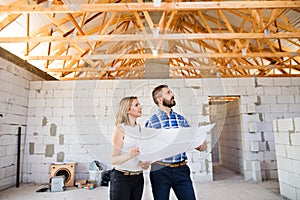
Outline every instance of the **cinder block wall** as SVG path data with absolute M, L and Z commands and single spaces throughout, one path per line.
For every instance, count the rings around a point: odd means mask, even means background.
M 138 96 L 143 108 L 143 117 L 139 118 L 139 123 L 144 126 L 145 122 L 151 114 L 157 111 L 156 105 L 152 102 L 151 91 L 158 84 L 166 83 L 172 88 L 176 95 L 177 103 L 175 110 L 186 116 L 190 123 L 195 126 L 200 122 L 204 124 L 208 124 L 208 114 L 205 110 L 207 106 L 207 97 L 203 98 L 202 79 L 188 81 L 182 80 L 121 80 L 85 81 L 37 82 L 31 82 L 30 88 L 27 127 L 27 135 L 28 141 L 25 150 L 26 157 L 25 161 L 24 179 L 28 182 L 49 182 L 49 167 L 51 163 L 60 162 L 77 162 L 75 179 L 88 178 L 88 163 L 94 159 L 98 160 L 111 167 L 110 161 L 111 149 L 111 137 L 114 127 L 114 116 L 119 102 L 122 97 L 132 95 Z M 194 180 L 204 179 L 208 180 L 212 180 L 212 172 L 211 157 L 209 152 L 198 153 L 196 150 L 189 153 L 190 161 L 189 163 L 192 167 Z M 197 86 L 195 90 L 191 85 Z M 199 99 L 197 96 L 200 91 Z
M 1 58 L 0 59 L 0 190 L 10 187 L 16 184 L 17 161 L 18 127 L 21 127 L 21 161 L 20 172 L 22 173 L 23 165 L 23 157 L 25 138 L 25 133 L 27 121 L 27 111 L 28 103 L 29 85 L 31 80 L 41 80 L 39 77 Z M 20 181 L 22 181 L 22 174 L 20 176 Z
M 274 132 L 272 122 L 275 119 L 296 117 L 300 115 L 300 87 L 299 89 L 300 82 L 300 78 L 259 78 L 251 82 L 247 83 L 248 79 L 239 79 L 239 81 L 243 81 L 244 85 L 253 86 L 251 87 L 245 87 L 247 95 L 241 95 L 242 109 L 242 124 L 244 160 L 244 175 L 246 180 L 254 180 L 259 181 L 262 179 L 273 179 L 278 177 L 277 172 L 274 136 Z
M 279 178 L 280 192 L 283 196 L 287 197 L 290 199 L 300 199 L 300 118 L 290 118 L 286 119 L 282 119 L 274 120 L 273 124 L 275 135 L 275 142 L 278 171 Z
M 272 124 L 272 120 L 282 118 L 286 118 L 295 117 L 300 115 L 300 78 L 240 78 L 242 79 L 235 78 L 231 79 L 220 79 L 219 81 L 215 79 L 204 79 L 206 84 L 213 88 L 209 92 L 209 96 L 232 96 L 236 95 L 240 96 L 240 112 L 241 128 L 242 151 L 244 176 L 245 180 L 251 180 L 258 181 L 270 179 L 275 179 L 278 177 L 277 173 L 276 156 L 275 151 L 274 134 Z M 231 128 L 229 124 L 229 129 L 235 129 L 234 124 Z M 224 113 L 217 113 L 220 115 L 224 115 Z M 229 139 L 226 143 L 230 143 Z
M 23 173 L 23 182 L 49 182 L 49 169 L 50 163 L 59 162 L 76 162 L 76 178 L 84 178 L 88 177 L 87 164 L 95 158 L 110 166 L 110 139 L 113 128 L 113 117 L 118 101 L 125 95 L 138 95 L 144 108 L 144 115 L 139 121 L 142 125 L 148 117 L 157 110 L 151 99 L 150 94 L 153 87 L 158 84 L 165 83 L 169 84 L 176 94 L 178 106 L 174 109 L 184 114 L 192 125 L 209 123 L 209 108 L 207 100 L 208 96 L 240 95 L 241 125 L 241 135 L 243 143 L 244 176 L 246 180 L 256 180 L 277 178 L 277 170 L 274 137 L 272 122 L 275 119 L 289 118 L 299 116 L 300 110 L 300 103 L 299 90 L 300 82 L 299 78 L 265 78 L 221 79 L 153 80 L 75 81 L 31 81 L 40 79 L 34 75 L 8 62 L 1 60 L 1 90 L 1 106 L 0 169 L 1 190 L 15 184 L 17 137 L 17 127 L 22 126 L 22 144 L 27 145 L 21 149 L 23 153 L 21 169 Z M 211 156 L 209 152 L 200 153 L 195 151 L 189 153 L 189 162 L 194 180 L 212 180 Z M 30 90 L 28 85 L 30 81 Z
M 110 140 L 113 129 L 114 114 L 118 103 L 121 98 L 128 95 L 134 95 L 138 96 L 143 106 L 143 117 L 138 121 L 143 125 L 148 117 L 158 109 L 151 100 L 151 91 L 157 84 L 166 83 L 171 87 L 176 95 L 177 103 L 175 110 L 183 114 L 193 126 L 209 123 L 209 114 L 208 96 L 240 95 L 240 136 L 242 141 L 243 173 L 246 180 L 277 179 L 277 171 L 272 120 L 279 118 L 288 118 L 300 115 L 300 101 L 299 92 L 300 80 L 296 78 L 249 78 L 215 79 L 184 79 L 118 80 L 81 81 L 31 82 L 28 106 L 27 137 L 25 156 L 24 181 L 37 183 L 49 181 L 49 164 L 56 162 L 77 162 L 75 178 L 88 178 L 88 173 L 87 165 L 91 160 L 96 159 L 110 166 Z M 192 176 L 194 180 L 212 180 L 212 169 L 211 156 L 209 151 L 201 153 L 195 151 L 189 152 L 189 164 L 192 170 Z

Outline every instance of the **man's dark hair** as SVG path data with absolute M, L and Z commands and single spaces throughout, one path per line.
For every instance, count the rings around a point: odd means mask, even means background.
M 154 101 L 157 106 L 158 104 L 157 98 L 161 96 L 161 93 L 160 93 L 163 88 L 168 88 L 168 85 L 160 85 L 156 87 L 155 87 L 153 91 L 152 90 L 152 95 L 153 101 Z

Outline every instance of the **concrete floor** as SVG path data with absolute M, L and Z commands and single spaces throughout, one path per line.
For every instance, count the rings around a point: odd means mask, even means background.
M 266 181 L 258 183 L 244 181 L 242 176 L 220 166 L 214 166 L 214 181 L 208 182 L 200 182 L 194 183 L 196 194 L 198 200 L 245 200 L 275 200 L 284 199 L 279 192 L 279 186 L 277 181 Z M 45 185 L 21 184 L 19 188 L 14 187 L 1 191 L 0 192 L 0 200 L 24 200 L 28 199 L 33 200 L 38 200 L 43 199 L 48 200 L 53 199 L 76 200 L 88 199 L 107 200 L 109 195 L 108 192 L 108 187 L 98 187 L 93 190 L 70 188 L 63 192 L 35 192 L 39 189 L 45 187 Z M 153 200 L 151 192 L 151 186 L 146 183 L 143 198 L 143 200 Z M 176 198 L 172 192 L 169 200 L 176 200 Z

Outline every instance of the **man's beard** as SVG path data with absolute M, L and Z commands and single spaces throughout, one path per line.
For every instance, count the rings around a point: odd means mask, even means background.
M 171 108 L 176 105 L 175 98 L 171 98 L 170 100 L 164 99 L 163 100 L 163 105 L 167 107 Z

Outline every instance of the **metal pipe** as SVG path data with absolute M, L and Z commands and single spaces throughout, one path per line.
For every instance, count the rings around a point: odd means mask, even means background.
M 16 187 L 19 187 L 20 170 L 20 162 L 21 146 L 21 127 L 18 127 L 18 145 L 17 149 L 18 147 L 17 154 L 17 166 L 16 181 Z

